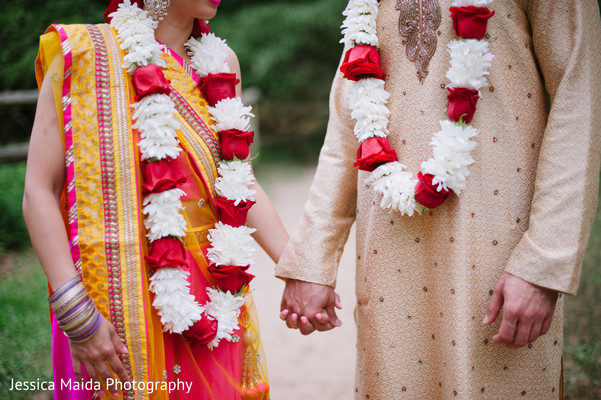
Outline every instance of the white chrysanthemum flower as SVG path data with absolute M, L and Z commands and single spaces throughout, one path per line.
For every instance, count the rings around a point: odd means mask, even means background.
M 166 95 L 162 94 L 152 94 L 143 98 L 138 102 L 131 105 L 134 110 L 133 118 L 136 122 L 131 126 L 140 132 L 140 140 L 138 144 L 141 152 L 142 160 L 146 160 L 152 158 L 163 159 L 169 157 L 176 158 L 181 150 L 179 144 L 175 130 L 180 127 L 173 116 L 175 112 L 175 106 L 171 99 Z
M 195 321 L 200 320 L 203 309 L 195 300 L 194 296 L 190 292 L 187 277 L 189 273 L 179 268 L 164 267 L 157 270 L 150 279 L 150 290 L 156 295 L 152 305 L 157 309 L 157 313 L 161 318 L 161 322 L 163 326 L 163 330 L 178 334 L 183 332 L 193 325 Z
M 229 64 L 227 62 L 227 51 L 228 47 L 225 41 L 211 33 L 203 35 L 198 39 L 190 38 L 186 43 L 191 56 L 190 63 L 195 70 L 198 76 L 205 76 L 209 74 L 226 73 L 230 72 Z
M 244 106 L 240 97 L 230 98 L 219 101 L 214 107 L 209 106 L 208 109 L 211 115 L 212 119 L 216 122 L 213 128 L 218 132 L 223 130 L 236 129 L 247 131 L 250 126 L 250 121 L 254 114 L 252 114 L 252 107 L 248 106 Z
M 433 158 L 422 163 L 421 168 L 422 172 L 434 175 L 432 183 L 445 190 L 452 189 L 457 195 L 466 187 L 466 179 L 470 172 L 468 168 L 474 161 L 471 155 L 472 150 L 476 147 L 476 143 L 470 139 L 474 138 L 479 133 L 476 129 L 470 126 L 462 126 L 447 120 L 440 122 L 441 130 L 435 134 L 430 144 L 433 146 Z
M 388 134 L 388 120 L 390 112 L 386 105 L 390 95 L 384 88 L 384 81 L 376 78 L 365 78 L 353 83 L 351 93 L 349 97 L 349 106 L 351 110 L 351 117 L 357 121 L 354 128 L 354 133 L 360 143 L 372 137 L 386 137 Z
M 412 216 L 416 211 L 420 212 L 421 208 L 415 199 L 415 187 L 417 183 L 417 179 L 413 178 L 412 174 L 405 170 L 405 166 L 397 162 L 390 162 L 377 167 L 364 182 L 371 186 L 373 190 L 382 195 L 381 208 L 385 209 L 390 208 L 399 212 L 403 215 Z
M 130 74 L 139 66 L 151 63 L 155 64 L 161 67 L 165 65 L 164 60 L 160 58 L 161 50 L 160 46 L 154 38 L 154 31 L 158 22 L 152 20 L 145 11 L 127 1 L 119 6 L 118 10 L 110 15 L 112 16 L 111 26 L 117 30 L 120 47 L 128 52 L 124 58 L 124 67 Z
M 255 252 L 254 241 L 251 235 L 257 230 L 246 226 L 234 227 L 218 222 L 213 229 L 209 229 L 208 239 L 211 243 L 211 247 L 207 249 L 207 257 L 214 265 L 233 266 L 244 266 L 253 264 L 252 254 Z
M 377 0 L 350 0 L 343 14 L 346 17 L 342 25 L 342 29 L 343 39 L 340 41 L 349 47 L 356 45 L 369 45 L 378 47 L 378 39 L 376 33 L 376 20 L 378 12 L 378 4 Z
M 218 322 L 218 330 L 215 339 L 207 345 L 211 350 L 219 345 L 219 342 L 223 339 L 232 341 L 234 333 L 239 327 L 238 322 L 238 318 L 240 314 L 240 310 L 245 301 L 244 296 L 235 296 L 229 292 L 221 292 L 212 288 L 207 288 L 207 293 L 210 300 L 204 307 L 207 314 L 215 318 Z
M 238 160 L 233 161 L 228 161 L 220 162 L 218 166 L 218 172 L 220 176 L 215 180 L 215 188 L 218 195 L 234 201 L 236 206 L 243 201 L 254 200 L 254 194 L 257 192 L 249 187 L 253 184 L 254 178 L 250 163 Z
M 478 90 L 487 84 L 487 77 L 494 56 L 489 51 L 489 45 L 486 40 L 469 39 L 465 40 L 453 40 L 447 44 L 451 56 L 450 61 L 451 65 L 446 75 L 451 82 L 448 87 L 460 87 Z
M 487 7 L 494 1 L 492 0 L 455 0 L 450 4 L 454 7 L 465 7 L 470 6 L 483 7 Z
M 163 237 L 172 236 L 182 237 L 185 236 L 186 224 L 185 218 L 180 212 L 183 208 L 180 198 L 186 194 L 180 189 L 176 188 L 157 193 L 153 193 L 145 197 L 143 203 L 144 207 L 142 212 L 147 216 L 143 222 L 148 232 L 147 236 L 151 242 Z

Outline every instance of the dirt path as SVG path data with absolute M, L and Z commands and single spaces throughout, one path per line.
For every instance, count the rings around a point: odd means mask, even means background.
M 288 329 L 278 317 L 282 291 L 284 286 L 283 282 L 273 276 L 274 264 L 261 250 L 257 251 L 255 272 L 257 277 L 254 281 L 254 294 L 258 309 L 263 343 L 268 361 L 272 399 L 277 400 L 337 400 L 352 399 L 354 391 L 355 345 L 355 327 L 353 317 L 353 311 L 355 302 L 354 287 L 354 260 L 355 256 L 354 241 L 354 232 L 346 248 L 340 265 L 337 292 L 342 296 L 343 308 L 338 314 L 344 326 L 329 332 L 303 336 L 297 331 Z M 314 172 L 314 167 L 283 166 L 279 168 L 259 170 L 258 179 L 271 198 L 288 231 L 292 233 L 302 214 L 303 207 L 306 201 Z

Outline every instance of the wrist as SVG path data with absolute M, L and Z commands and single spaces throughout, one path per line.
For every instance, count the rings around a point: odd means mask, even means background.
M 94 302 L 87 294 L 87 292 L 79 276 L 75 276 L 58 288 L 49 298 L 50 305 L 58 321 L 59 325 L 69 339 L 74 342 L 82 342 L 91 338 L 100 325 L 101 316 L 95 306 Z

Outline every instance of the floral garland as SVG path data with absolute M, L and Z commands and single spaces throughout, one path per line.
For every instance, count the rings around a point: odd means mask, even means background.
M 487 7 L 493 0 L 455 0 L 450 9 L 454 29 L 459 38 L 451 41 L 447 46 L 450 53 L 450 67 L 446 75 L 450 82 L 448 86 L 448 120 L 440 121 L 441 130 L 434 135 L 430 143 L 433 148 L 433 156 L 422 164 L 416 179 L 399 161 L 395 152 L 386 139 L 390 112 L 386 105 L 390 94 L 384 88 L 385 72 L 381 69 L 376 26 L 379 0 L 350 0 L 344 14 L 346 18 L 342 25 L 343 41 L 348 49 L 340 69 L 346 79 L 353 81 L 349 102 L 352 118 L 356 120 L 354 132 L 360 144 L 355 165 L 361 170 L 371 172 L 365 183 L 382 196 L 380 206 L 384 209 L 390 208 L 408 216 L 438 207 L 450 193 L 459 194 L 465 187 L 466 178 L 469 174 L 469 167 L 474 161 L 470 154 L 477 144 L 471 140 L 477 136 L 478 130 L 468 125 L 472 120 L 480 94 L 479 89 L 486 84 L 493 56 L 489 51 L 488 41 L 484 40 L 488 19 L 494 15 Z
M 151 249 L 145 260 L 154 273 L 150 279 L 150 290 L 156 295 L 153 302 L 165 330 L 208 345 L 211 349 L 219 345 L 220 340 L 237 341 L 238 318 L 245 300 L 243 289 L 255 277 L 245 271 L 252 265 L 253 240 L 251 235 L 255 230 L 244 226 L 248 210 L 254 203 L 254 190 L 250 189 L 253 179 L 250 164 L 241 160 L 247 159 L 254 133 L 248 131 L 252 115 L 250 107 L 245 107 L 239 97 L 235 97 L 235 87 L 239 80 L 229 70 L 227 62 L 227 47 L 224 41 L 204 29 L 199 39 L 191 38 L 186 44 L 192 66 L 201 78 L 199 88 L 209 105 L 209 111 L 215 123 L 213 127 L 220 135 L 223 161 L 218 162 L 218 176 L 215 183 L 216 192 L 220 197 L 214 200 L 221 219 L 207 236 L 211 244 L 205 255 L 210 262 L 209 271 L 217 288 L 207 287 L 208 302 L 201 306 L 189 289 L 186 253 L 183 244 L 186 228 L 181 199 L 186 193 L 178 187 L 185 181 L 182 171 L 177 167 L 180 148 L 176 132 L 179 126 L 175 118 L 175 106 L 170 97 L 170 81 L 163 75 L 164 60 L 160 58 L 161 46 L 155 39 L 154 33 L 157 23 L 150 18 L 147 13 L 129 0 L 125 0 L 110 16 L 121 47 L 126 53 L 123 67 L 132 75 L 132 83 L 136 91 L 136 102 L 131 104 L 134 123 L 132 127 L 138 131 L 142 164 L 145 225 Z

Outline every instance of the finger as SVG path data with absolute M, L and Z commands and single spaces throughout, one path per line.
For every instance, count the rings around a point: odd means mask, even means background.
M 523 347 L 529 343 L 529 338 L 531 334 L 533 325 L 532 322 L 520 320 L 517 327 L 513 343 L 509 344 L 518 347 Z
M 335 307 L 339 309 L 342 309 L 342 304 L 341 299 L 338 293 L 335 293 L 336 300 L 335 303 Z
M 111 340 L 113 344 L 115 352 L 118 354 L 128 354 L 128 350 L 126 346 L 122 341 L 120 337 L 119 337 L 114 329 L 112 330 L 111 331 Z
M 552 314 L 548 316 L 547 316 L 543 322 L 541 328 L 541 335 L 547 334 L 549 330 L 552 322 L 553 320 L 553 316 Z
M 115 333 L 113 336 L 113 343 L 115 351 L 107 360 L 111 368 L 115 373 L 121 382 L 127 382 L 131 379 L 117 354 L 120 352 L 127 354 L 128 352 L 126 347 Z
M 545 321 L 536 320 L 532 325 L 529 337 L 528 338 L 528 343 L 531 343 L 535 341 L 542 335 L 543 335 L 542 330 L 542 326 L 544 322 Z
M 301 316 L 299 329 L 302 335 L 307 335 L 315 331 L 316 328 L 314 326 L 309 320 L 306 316 Z
M 289 313 L 290 312 L 286 309 L 285 309 L 281 311 L 279 315 L 281 320 L 284 321 L 286 321 L 287 317 Z
M 95 368 L 93 364 L 89 362 L 83 362 L 84 369 L 85 373 L 82 379 L 86 379 L 86 375 L 88 381 L 99 382 L 98 376 Z
M 320 312 L 315 314 L 315 319 L 314 326 L 316 330 L 321 331 L 321 332 L 330 330 L 334 327 L 330 322 L 330 318 L 328 314 L 327 310 L 324 309 Z
M 496 320 L 500 312 L 500 310 L 503 304 L 503 299 L 502 290 L 494 290 L 488 306 L 487 312 L 482 322 L 484 325 L 488 325 Z
M 298 316 L 296 313 L 292 313 L 286 320 L 286 325 L 287 323 L 288 328 L 293 329 L 298 329 Z
M 499 330 L 497 334 L 493 337 L 493 341 L 500 344 L 512 344 L 514 341 L 517 325 L 517 320 L 511 316 L 506 313 L 503 317 L 501 325 Z
M 107 386 L 106 382 L 110 379 L 112 379 L 112 375 L 107 365 L 104 361 L 102 361 L 97 363 L 96 362 L 95 366 L 97 373 L 100 378 L 101 384 L 104 389 L 108 389 Z M 107 390 L 108 393 L 111 390 Z
M 78 360 L 72 358 L 73 371 L 76 379 L 78 381 L 82 381 L 83 379 L 82 373 L 81 362 Z
M 342 324 L 336 313 L 335 306 L 335 305 L 330 303 L 326 306 L 326 310 L 329 316 L 329 320 L 330 324 L 334 327 L 338 327 Z

